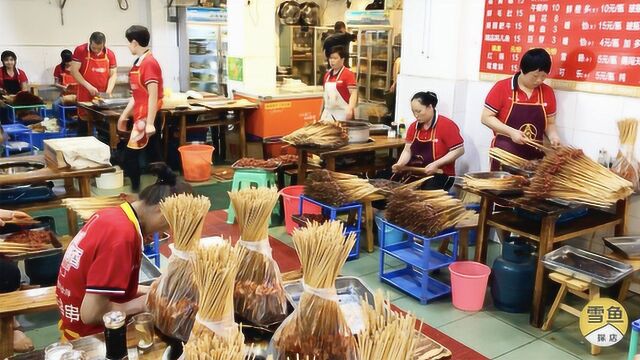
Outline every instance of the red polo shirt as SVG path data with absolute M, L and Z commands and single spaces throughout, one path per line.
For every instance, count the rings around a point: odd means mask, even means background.
M 10 76 L 7 72 L 4 66 L 0 68 L 0 88 L 4 88 L 4 80 L 17 80 L 21 84 L 29 81 L 24 71 L 21 70 L 17 68 L 14 68 L 14 75 Z
M 350 95 L 350 90 L 355 88 L 357 84 L 355 75 L 352 71 L 345 67 L 344 66 L 342 71 L 335 74 L 330 70 L 325 73 L 323 81 L 323 85 L 329 82 L 336 82 L 336 87 L 341 96 L 345 102 L 349 103 Z
M 142 239 L 135 226 L 120 206 L 97 211 L 74 238 L 66 251 L 59 272 L 56 291 L 57 301 L 61 317 L 61 329 L 69 340 L 79 336 L 91 335 L 103 331 L 103 326 L 83 324 L 80 318 L 80 308 L 86 293 L 90 293 L 109 296 L 111 301 L 121 303 L 134 299 L 137 292 L 142 250 Z
M 410 144 L 414 141 L 416 137 L 421 140 L 426 141 L 432 138 L 433 144 L 433 148 L 434 160 L 438 160 L 444 156 L 450 151 L 463 146 L 464 142 L 457 125 L 450 119 L 442 115 L 436 114 L 436 122 L 428 129 L 421 128 L 416 135 L 416 130 L 418 122 L 415 121 L 409 125 L 406 134 L 406 142 Z M 441 167 L 444 174 L 451 176 L 455 176 L 455 161 Z
M 552 88 L 544 83 L 534 89 L 530 98 L 525 92 L 518 88 L 517 83 L 517 77 L 513 76 L 496 82 L 488 94 L 485 100 L 485 107 L 493 112 L 497 114 L 497 118 L 505 123 L 511 107 L 513 95 L 513 89 L 516 88 L 517 90 L 518 101 L 524 103 L 536 103 L 540 92 L 542 92 L 543 101 L 547 117 L 555 116 L 556 110 L 556 101 L 554 92 Z
M 54 69 L 54 78 L 58 80 L 59 83 L 62 83 L 63 79 L 62 78 L 62 74 L 64 73 L 68 75 L 72 75 L 71 74 L 70 70 L 66 69 L 63 69 L 61 65 L 59 63 Z
M 95 54 L 90 51 L 89 44 L 83 44 L 76 47 L 72 56 L 72 60 L 81 63 L 80 74 L 84 74 L 86 70 L 87 64 L 87 59 L 89 56 L 93 59 L 100 59 L 104 58 L 106 50 L 106 55 L 109 62 L 109 68 L 113 68 L 117 67 L 117 64 L 115 54 L 109 49 L 105 47 L 99 54 Z

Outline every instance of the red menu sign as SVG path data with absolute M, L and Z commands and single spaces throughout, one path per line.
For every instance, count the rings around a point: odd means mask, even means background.
M 480 70 L 483 79 L 496 79 L 501 74 L 512 74 L 518 71 L 521 57 L 529 48 L 544 47 L 551 54 L 553 63 L 550 77 L 554 86 L 589 91 L 621 94 L 640 97 L 640 1 L 572 0 L 486 0 L 485 8 Z

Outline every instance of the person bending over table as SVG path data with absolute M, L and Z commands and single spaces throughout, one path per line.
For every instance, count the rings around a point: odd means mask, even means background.
M 128 315 L 144 312 L 148 288 L 138 285 L 143 243 L 153 238 L 148 235 L 168 229 L 168 223 L 160 211 L 159 203 L 168 196 L 181 193 L 190 193 L 192 190 L 190 185 L 177 179 L 177 175 L 164 163 L 151 164 L 150 170 L 157 175 L 156 183 L 144 189 L 139 196 L 139 200 L 99 211 L 90 218 L 69 245 L 59 270 L 56 293 L 61 318 L 60 329 L 64 338 L 71 340 L 103 331 L 102 316 L 109 311 L 121 311 Z
M 431 180 L 426 181 L 423 188 L 449 188 L 454 181 L 447 181 L 455 175 L 455 161 L 464 154 L 464 141 L 456 124 L 450 119 L 437 113 L 436 107 L 438 100 L 435 93 L 429 91 L 416 93 L 411 100 L 412 111 L 416 119 L 407 129 L 406 138 L 406 144 L 397 162 L 391 167 L 394 173 L 393 180 L 397 179 L 406 182 L 414 181 L 427 176 L 434 176 Z
M 520 62 L 520 71 L 511 77 L 497 82 L 487 95 L 481 121 L 494 132 L 494 137 L 490 147 L 497 147 L 526 160 L 533 160 L 542 158 L 544 154 L 540 151 L 524 143 L 526 138 L 542 142 L 545 133 L 552 146 L 558 146 L 560 142 L 555 122 L 556 112 L 556 101 L 553 89 L 549 86 L 543 83 L 551 69 L 551 58 L 547 51 L 541 48 L 535 48 L 527 51 L 523 56 Z M 491 170 L 495 171 L 500 169 L 499 161 L 491 160 Z

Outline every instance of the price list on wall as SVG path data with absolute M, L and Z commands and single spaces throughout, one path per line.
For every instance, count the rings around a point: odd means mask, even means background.
M 481 79 L 494 80 L 518 72 L 521 56 L 530 48 L 543 47 L 551 54 L 553 63 L 550 75 L 552 86 L 559 88 L 634 96 L 640 96 L 640 1 L 570 0 L 486 0 L 480 66 Z

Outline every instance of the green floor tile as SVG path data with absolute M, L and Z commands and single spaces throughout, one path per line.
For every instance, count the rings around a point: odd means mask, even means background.
M 541 340 L 537 340 L 535 341 L 496 358 L 499 360 L 520 360 L 524 359 L 531 360 L 575 360 L 579 358 L 555 347 Z
M 377 272 L 375 272 L 370 274 L 358 277 L 362 279 L 369 288 L 371 290 L 374 292 L 381 288 L 388 296 L 391 301 L 396 301 L 406 296 L 407 294 L 395 288 L 380 282 L 379 276 Z
M 493 358 L 504 354 L 528 343 L 533 342 L 535 338 L 485 313 L 478 313 L 473 315 L 437 328 L 446 334 L 487 357 Z
M 379 265 L 379 260 L 372 256 L 366 255 L 361 253 L 359 258 L 346 262 L 342 269 L 341 274 L 345 275 L 358 276 L 362 276 L 372 274 L 377 274 Z
M 410 296 L 407 296 L 398 300 L 394 301 L 394 304 L 407 311 L 412 313 L 421 320 L 433 327 L 439 327 L 444 325 L 473 315 L 473 314 L 455 309 L 451 303 L 450 297 L 444 297 L 440 299 L 437 299 L 425 305 L 423 305 L 416 299 Z
M 564 311 L 560 311 L 555 317 L 552 328 L 548 331 L 542 331 L 541 329 L 533 327 L 529 322 L 530 314 L 528 313 L 509 313 L 496 309 L 493 305 L 485 306 L 486 313 L 535 337 L 540 338 L 550 334 L 553 331 L 557 331 L 578 321 L 576 317 Z M 486 292 L 490 292 L 489 288 Z
M 615 345 L 607 348 L 602 348 L 600 355 L 592 356 L 590 353 L 590 344 L 581 334 L 578 323 L 575 323 L 558 331 L 556 331 L 540 339 L 552 345 L 581 359 L 617 360 L 626 359 L 629 343 L 630 335 L 628 331 L 623 340 Z
M 24 332 L 32 341 L 34 345 L 35 349 L 42 349 L 51 344 L 60 341 L 60 332 L 57 325 L 52 325 L 40 327 L 34 330 Z

